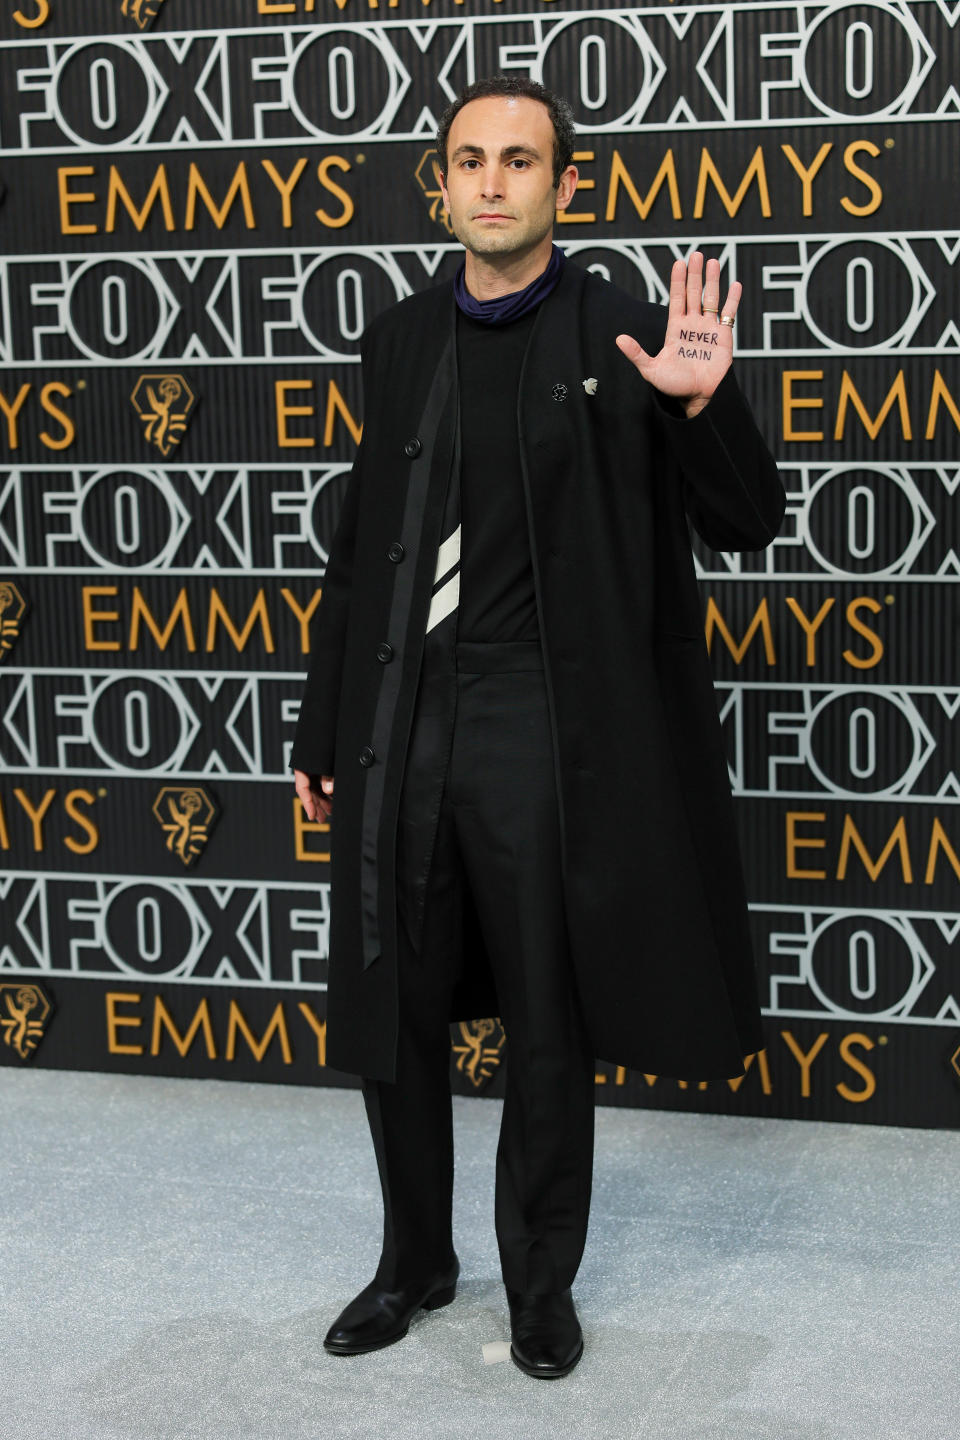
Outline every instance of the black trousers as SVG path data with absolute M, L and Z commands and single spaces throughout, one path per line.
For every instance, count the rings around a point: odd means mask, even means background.
M 507 1036 L 506 1088 L 496 1165 L 495 1224 L 505 1286 L 530 1293 L 551 1293 L 572 1284 L 586 1239 L 592 1177 L 595 1064 L 576 993 L 563 909 L 556 787 L 546 695 L 538 644 L 507 645 L 458 644 L 456 683 L 422 687 L 401 801 L 398 864 L 402 893 L 399 962 L 400 1029 L 395 1083 L 363 1080 L 363 1092 L 384 1194 L 384 1244 L 376 1279 L 387 1289 L 416 1283 L 449 1267 L 453 1259 L 451 1215 L 454 1170 L 448 1021 L 458 926 L 478 923 L 493 969 L 501 1019 Z

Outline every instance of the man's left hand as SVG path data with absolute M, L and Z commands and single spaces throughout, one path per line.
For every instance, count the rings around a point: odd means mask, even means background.
M 719 306 L 720 265 L 716 259 L 707 260 L 705 275 L 702 252 L 693 252 L 688 265 L 682 260 L 676 261 L 672 269 L 666 334 L 663 347 L 657 355 L 650 356 L 635 339 L 624 334 L 617 337 L 616 344 L 647 381 L 664 394 L 679 400 L 684 406 L 687 417 L 692 418 L 706 405 L 732 362 L 733 326 L 721 319 L 734 320 L 742 289 L 736 280 L 730 287 L 722 310 Z

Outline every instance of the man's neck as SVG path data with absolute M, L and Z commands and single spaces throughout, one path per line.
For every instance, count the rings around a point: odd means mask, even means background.
M 533 250 L 522 255 L 496 256 L 480 256 L 466 251 L 464 280 L 468 293 L 479 301 L 491 300 L 524 289 L 543 273 L 550 261 L 552 249 L 552 236 L 548 236 Z

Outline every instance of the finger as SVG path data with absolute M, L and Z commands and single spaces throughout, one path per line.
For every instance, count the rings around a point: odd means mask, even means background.
M 729 288 L 721 313 L 729 317 L 735 317 L 742 293 L 742 284 L 738 281 L 734 281 Z
M 704 313 L 719 314 L 720 265 L 716 259 L 710 259 L 706 262 L 704 284 L 702 298 L 702 308 Z
M 699 315 L 701 307 L 703 260 L 702 252 L 696 251 L 691 255 L 687 270 L 686 299 L 686 312 Z
M 332 795 L 334 790 L 334 778 L 329 776 L 321 776 L 321 789 L 325 794 Z
M 304 807 L 308 819 L 314 820 L 316 811 L 316 798 L 308 775 L 304 771 L 294 770 L 296 793 Z
M 676 260 L 672 268 L 670 283 L 668 313 L 668 324 L 673 320 L 678 320 L 685 312 L 685 304 L 687 273 L 686 263 L 682 260 Z
M 651 357 L 633 337 L 622 334 L 616 337 L 616 344 L 621 351 L 635 366 L 642 373 L 645 366 L 650 363 Z
M 318 818 L 322 816 L 323 820 L 329 820 L 332 813 L 332 800 L 320 796 L 316 796 L 316 802 L 317 814 Z

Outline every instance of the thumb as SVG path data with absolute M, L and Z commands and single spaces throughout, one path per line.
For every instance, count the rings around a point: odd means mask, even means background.
M 321 777 L 321 788 L 325 794 L 332 794 L 334 787 L 334 781 L 332 777 Z
M 617 346 L 626 357 L 642 372 L 645 367 L 649 363 L 651 358 L 639 343 L 629 335 L 622 334 L 615 338 Z

